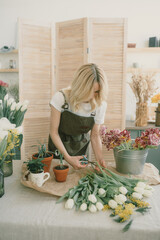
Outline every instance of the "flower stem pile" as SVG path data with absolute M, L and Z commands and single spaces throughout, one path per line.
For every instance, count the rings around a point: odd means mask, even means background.
M 123 176 L 119 176 L 106 168 L 102 168 L 97 162 L 93 164 L 99 167 L 100 171 L 93 170 L 95 171 L 89 171 L 87 175 L 79 180 L 78 185 L 72 188 L 56 202 L 59 203 L 66 199 L 65 206 L 66 209 L 72 209 L 74 206 L 76 210 L 84 211 L 88 210 L 92 213 L 103 210 L 112 210 L 112 214 L 110 216 L 114 218 L 115 221 L 120 222 L 125 222 L 129 221 L 122 231 L 127 231 L 129 228 L 133 220 L 131 217 L 134 211 L 138 211 L 143 214 L 149 210 L 150 208 L 148 203 L 142 200 L 143 197 L 150 197 L 154 189 L 148 185 L 144 182 L 139 180 L 140 179 L 127 178 Z

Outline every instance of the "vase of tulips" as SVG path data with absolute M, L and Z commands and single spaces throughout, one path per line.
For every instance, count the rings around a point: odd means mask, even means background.
M 102 144 L 104 144 L 108 150 L 113 149 L 114 156 L 116 164 L 116 170 L 121 173 L 128 174 L 135 174 L 137 175 L 142 173 L 146 159 L 148 154 L 148 150 L 151 148 L 157 148 L 160 144 L 160 130 L 157 128 L 151 129 L 147 129 L 143 132 L 142 133 L 140 137 L 138 137 L 134 140 L 131 139 L 130 132 L 126 130 L 121 131 L 118 129 L 114 129 L 109 131 L 108 132 L 106 127 L 104 125 L 101 129 Z

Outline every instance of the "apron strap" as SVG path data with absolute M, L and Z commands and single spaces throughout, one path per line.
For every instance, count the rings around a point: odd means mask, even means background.
M 60 107 L 63 108 L 64 110 L 69 109 L 69 105 L 66 100 L 66 97 L 63 91 L 62 90 L 58 91 L 61 92 L 63 94 L 64 100 L 65 101 L 63 105 Z
M 65 101 L 63 105 L 60 107 L 63 108 L 65 110 L 69 109 L 69 104 L 67 102 L 66 97 L 63 91 L 62 90 L 58 91 L 61 92 L 63 94 L 64 100 Z M 96 114 L 96 113 L 95 111 L 91 112 L 90 116 L 91 115 L 93 118 Z

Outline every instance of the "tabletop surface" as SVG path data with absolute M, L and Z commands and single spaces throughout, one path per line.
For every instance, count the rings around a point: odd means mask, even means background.
M 160 130 L 160 126 L 155 126 L 155 121 L 154 123 L 148 122 L 147 126 L 139 127 L 140 126 L 135 126 L 135 121 L 131 121 L 127 120 L 126 123 L 126 128 L 125 126 L 126 129 L 135 130 L 144 130 L 148 128 L 159 128 Z
M 93 240 L 120 240 L 124 239 L 133 240 L 160 240 L 160 209 L 159 205 L 160 193 L 160 185 L 154 186 L 155 190 L 153 196 L 147 201 L 151 204 L 152 210 L 143 216 L 138 213 L 134 216 L 134 220 L 129 231 L 125 233 L 121 231 L 124 225 L 114 222 L 110 215 L 110 211 L 93 213 L 87 212 L 82 212 L 73 210 L 66 210 L 64 207 L 64 203 L 56 204 L 57 197 L 44 193 L 37 192 L 36 190 L 23 186 L 20 182 L 20 175 L 21 166 L 20 161 L 14 161 L 14 172 L 12 176 L 5 178 L 5 195 L 0 200 L 0 240 L 62 240 L 80 239 Z

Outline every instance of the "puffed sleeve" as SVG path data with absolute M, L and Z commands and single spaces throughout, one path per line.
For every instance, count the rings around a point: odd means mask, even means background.
M 62 93 L 60 92 L 56 92 L 52 98 L 50 102 L 50 106 L 52 106 L 56 108 L 57 110 L 61 112 L 62 110 L 62 108 L 61 108 L 64 103 L 64 97 Z
M 101 105 L 102 106 L 99 106 L 96 110 L 95 123 L 98 124 L 103 124 L 104 122 L 105 115 L 107 107 L 107 104 L 104 100 Z

